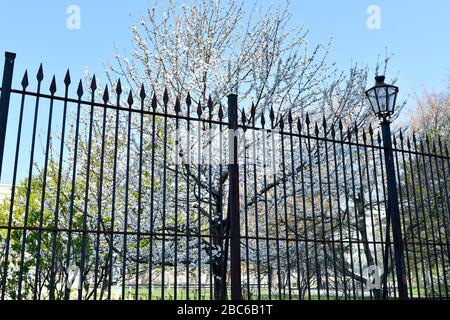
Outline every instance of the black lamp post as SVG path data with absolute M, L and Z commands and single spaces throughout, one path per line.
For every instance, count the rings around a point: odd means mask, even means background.
M 386 167 L 388 198 L 387 219 L 388 227 L 391 220 L 392 226 L 396 272 L 399 296 L 400 299 L 407 299 L 407 288 L 405 266 L 404 254 L 398 198 L 395 173 L 393 153 L 390 126 L 390 118 L 394 112 L 398 91 L 398 87 L 384 83 L 385 76 L 375 76 L 376 85 L 366 91 L 366 95 L 375 114 L 380 118 L 381 122 L 385 162 Z M 387 262 L 387 250 L 385 250 L 384 282 L 385 284 L 384 296 L 386 299 Z M 387 238 L 388 240 L 389 230 L 387 230 Z

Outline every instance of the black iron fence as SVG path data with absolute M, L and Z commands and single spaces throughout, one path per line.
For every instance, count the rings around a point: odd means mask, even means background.
M 272 110 L 258 111 L 252 105 L 238 111 L 237 96 L 230 95 L 225 109 L 217 98 L 194 102 L 188 93 L 173 98 L 168 91 L 151 93 L 143 86 L 125 93 L 119 81 L 101 91 L 94 76 L 88 85 L 73 85 L 68 71 L 62 85 L 52 78 L 49 90 L 42 87 L 44 74 L 41 66 L 32 82 L 25 71 L 20 88 L 11 88 L 15 55 L 7 52 L 0 101 L 0 165 L 3 195 L 0 202 L 0 299 L 333 299 L 448 298 L 450 193 L 449 189 L 450 159 L 447 146 L 440 138 L 424 140 L 400 133 L 393 136 L 393 150 L 385 149 L 379 130 L 365 129 L 341 120 L 323 121 L 311 116 L 295 117 L 289 112 L 276 115 Z

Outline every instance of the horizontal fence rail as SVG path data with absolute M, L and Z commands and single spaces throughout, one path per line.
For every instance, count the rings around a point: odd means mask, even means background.
M 395 246 L 388 185 L 384 142 L 379 129 L 365 128 L 337 119 L 319 119 L 315 116 L 294 117 L 292 113 L 276 114 L 272 109 L 259 111 L 254 105 L 238 109 L 237 96 L 229 95 L 227 104 L 211 97 L 198 101 L 187 94 L 175 97 L 167 90 L 152 92 L 144 86 L 124 91 L 120 80 L 101 89 L 95 76 L 87 82 L 73 84 L 68 70 L 61 86 L 53 76 L 48 89 L 43 87 L 44 72 L 41 65 L 33 82 L 25 71 L 19 88 L 11 88 L 14 57 L 7 53 L 0 104 L 2 128 L 0 149 L 2 193 L 0 197 L 0 299 L 297 299 L 353 300 L 360 299 L 395 299 L 400 297 L 399 274 L 405 279 L 406 298 L 448 299 L 450 204 L 450 158 L 445 140 L 418 137 L 398 131 L 392 137 L 392 156 L 397 194 L 401 249 L 404 273 L 398 268 L 399 248 Z

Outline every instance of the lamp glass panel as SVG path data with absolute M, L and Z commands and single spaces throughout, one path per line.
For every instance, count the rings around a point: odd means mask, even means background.
M 371 106 L 373 110 L 376 114 L 380 112 L 378 105 L 375 89 L 371 89 L 367 91 L 367 96 L 371 105 Z
M 397 88 L 393 86 L 388 86 L 387 89 L 388 93 L 387 98 L 387 103 L 388 111 L 393 114 L 394 110 L 395 97 L 397 93 Z
M 379 113 L 380 111 L 378 104 L 378 103 L 377 99 L 375 95 L 371 95 L 373 96 L 369 96 L 370 101 L 373 109 L 375 113 Z
M 387 98 L 386 100 L 387 95 L 387 91 L 386 86 L 375 87 L 375 93 L 378 101 L 379 109 L 380 109 L 379 112 L 383 113 L 387 111 Z

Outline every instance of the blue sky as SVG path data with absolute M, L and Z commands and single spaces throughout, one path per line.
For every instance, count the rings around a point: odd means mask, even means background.
M 292 24 L 300 23 L 310 30 L 309 37 L 310 44 L 326 43 L 331 35 L 335 36 L 330 58 L 335 61 L 340 69 L 345 70 L 353 62 L 375 66 L 379 54 L 383 54 L 386 48 L 394 55 L 390 68 L 388 79 L 399 73 L 400 98 L 406 98 L 410 95 L 425 88 L 429 90 L 445 90 L 449 86 L 450 66 L 450 0 L 405 0 L 401 1 L 373 0 L 347 0 L 343 1 L 321 0 L 293 0 L 291 6 L 293 14 Z M 122 50 L 131 47 L 132 42 L 131 27 L 134 22 L 138 23 L 148 7 L 152 5 L 154 1 L 143 0 L 123 1 L 51 0 L 33 1 L 15 0 L 2 5 L 0 12 L 0 52 L 12 51 L 17 53 L 14 82 L 17 87 L 24 71 L 27 67 L 33 78 L 30 82 L 33 91 L 36 85 L 35 74 L 40 62 L 43 62 L 46 77 L 44 84 L 46 92 L 53 73 L 57 75 L 60 89 L 66 69 L 70 66 L 73 82 L 82 76 L 86 67 L 100 79 L 104 79 L 104 63 L 112 60 L 115 54 L 115 45 Z M 70 30 L 66 28 L 67 7 L 73 4 L 81 8 L 81 28 L 77 30 Z M 370 5 L 377 5 L 381 11 L 381 27 L 378 31 L 368 29 L 366 23 L 369 16 L 366 11 Z M 414 99 L 409 98 L 408 109 L 404 111 L 402 121 L 406 120 L 414 105 Z M 25 173 L 26 160 L 18 171 Z M 10 182 L 10 178 L 3 176 L 1 182 Z M 7 146 L 7 151 L 13 151 L 13 144 Z M 8 166 L 6 172 L 11 173 L 12 168 Z
M 376 63 L 378 53 L 383 54 L 386 46 L 394 55 L 390 70 L 393 74 L 399 71 L 399 83 L 403 96 L 413 92 L 414 87 L 419 90 L 423 88 L 441 90 L 447 87 L 450 68 L 450 1 L 442 0 L 413 1 L 359 0 L 333 1 L 329 0 L 292 0 L 293 23 L 302 23 L 310 30 L 309 39 L 312 44 L 327 41 L 331 34 L 335 37 L 330 57 L 337 62 L 339 67 L 344 69 L 352 62 L 358 62 L 372 66 Z M 7 7 L 0 11 L 0 51 L 13 51 L 17 53 L 16 68 L 16 81 L 27 66 L 33 74 L 42 60 L 48 79 L 54 72 L 60 80 L 68 66 L 75 77 L 82 75 L 83 68 L 87 67 L 94 73 L 102 75 L 104 63 L 112 60 L 115 52 L 114 43 L 121 49 L 131 48 L 131 34 L 130 27 L 133 22 L 138 22 L 140 17 L 153 2 L 148 0 L 118 1 L 89 1 L 83 0 L 61 1 L 32 1 L 17 0 L 9 2 Z M 66 29 L 67 14 L 65 9 L 72 4 L 78 5 L 81 10 L 81 29 L 77 30 Z M 381 30 L 369 30 L 365 24 L 369 15 L 366 12 L 368 5 L 377 5 L 381 11 Z

